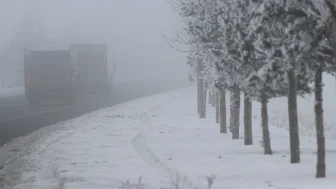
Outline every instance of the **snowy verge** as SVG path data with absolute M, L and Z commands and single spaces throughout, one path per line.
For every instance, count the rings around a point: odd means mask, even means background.
M 131 143 L 132 139 L 141 129 L 141 117 L 146 114 L 159 108 L 164 104 L 170 102 L 174 97 L 176 92 L 168 92 L 164 94 L 149 96 L 95 112 L 64 122 L 41 129 L 29 135 L 14 140 L 0 148 L 0 188 L 65 188 L 65 186 L 74 184 L 86 186 L 90 188 L 94 183 L 98 186 L 92 188 L 115 188 L 115 186 L 128 179 L 137 180 L 142 175 L 148 178 L 156 178 L 157 172 L 153 170 L 140 158 L 133 158 L 138 156 Z M 158 185 L 161 180 L 157 179 Z
M 331 76 L 327 74 L 323 74 L 323 80 L 325 85 L 323 88 L 323 100 L 325 135 L 329 138 L 336 139 L 336 116 L 334 116 L 336 111 L 336 107 L 334 103 L 335 99 L 336 92 L 335 83 L 335 77 Z M 315 99 L 314 94 L 310 94 L 312 95 L 307 95 L 303 98 L 299 96 L 297 100 L 298 104 L 298 117 L 299 123 L 300 135 L 309 136 L 315 137 L 315 120 L 314 111 Z M 289 124 L 287 106 L 288 102 L 286 97 L 281 97 L 270 100 L 269 107 L 269 118 L 270 124 L 279 128 L 289 129 L 288 122 Z M 254 116 L 260 118 L 260 111 L 256 111 L 258 112 L 254 112 Z
M 263 155 L 263 150 L 259 142 L 261 135 L 260 123 L 258 116 L 254 116 L 253 122 L 254 146 L 244 146 L 242 140 L 232 140 L 230 134 L 219 134 L 219 127 L 215 120 L 214 108 L 208 106 L 207 119 L 199 120 L 196 111 L 196 99 L 195 88 L 191 87 L 158 95 L 147 97 L 88 114 L 78 118 L 42 129 L 28 136 L 16 140 L 0 149 L 2 168 L 0 175 L 3 187 L 19 189 L 30 188 L 43 189 L 54 188 L 58 189 L 77 188 L 85 189 L 100 188 L 132 189 L 127 180 L 135 184 L 141 176 L 146 189 L 152 188 L 187 189 L 203 189 L 208 188 L 209 182 L 215 179 L 212 189 L 247 189 L 251 188 L 266 189 L 311 189 L 319 188 L 323 189 L 336 188 L 336 140 L 327 139 L 327 179 L 315 179 L 316 151 L 316 138 L 307 136 L 301 137 L 302 163 L 293 166 L 289 162 L 289 142 L 287 130 L 270 125 L 270 131 L 274 155 L 268 156 Z M 260 105 L 253 103 L 253 112 L 260 112 Z
M 243 146 L 243 140 L 232 140 L 230 134 L 219 135 L 219 125 L 215 121 L 215 115 L 214 108 L 208 106 L 207 115 L 207 119 L 199 120 L 196 111 L 196 96 L 193 88 L 189 93 L 185 93 L 183 98 L 176 99 L 176 101 L 166 106 L 157 112 L 158 116 L 150 118 L 152 127 L 151 132 L 147 132 L 147 140 L 148 148 L 155 152 L 157 158 L 163 160 L 166 167 L 175 168 L 179 174 L 186 175 L 189 181 L 200 188 L 207 188 L 208 182 L 203 178 L 215 175 L 216 179 L 212 188 L 217 189 L 227 188 L 228 189 L 271 188 L 280 189 L 298 189 L 335 188 L 336 184 L 336 142 L 330 138 L 326 140 L 327 148 L 327 179 L 315 179 L 316 155 L 316 141 L 315 137 L 301 136 L 300 147 L 301 145 L 301 163 L 294 165 L 289 163 L 290 159 L 288 131 L 270 124 L 270 129 L 271 141 L 274 155 L 268 156 L 264 155 L 260 142 L 262 138 L 259 117 L 254 115 L 253 122 L 254 146 Z M 306 106 L 306 111 L 301 109 L 301 113 L 314 119 L 314 112 L 306 105 L 301 105 L 301 107 Z M 260 104 L 253 102 L 253 112 L 256 114 L 260 112 Z M 275 102 L 270 104 L 270 109 L 274 110 L 278 109 Z M 241 136 L 243 136 L 243 116 L 241 116 Z M 286 115 L 286 109 L 281 114 Z M 280 104 L 282 99 L 277 99 Z M 243 109 L 241 109 L 241 115 L 243 115 Z M 302 119 L 300 119 L 300 125 L 302 125 Z M 314 129 L 308 132 L 313 133 Z M 286 104 L 284 100 L 281 104 Z
M 0 88 L 0 98 L 6 97 L 15 96 L 23 95 L 24 93 L 24 87 L 15 87 L 11 88 Z

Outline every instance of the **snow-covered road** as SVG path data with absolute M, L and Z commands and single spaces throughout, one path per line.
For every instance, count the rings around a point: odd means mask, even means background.
M 295 165 L 289 164 L 289 147 L 288 130 L 271 126 L 272 147 L 275 153 L 271 156 L 263 156 L 263 150 L 259 142 L 261 135 L 259 119 L 259 105 L 255 102 L 253 108 L 254 146 L 244 146 L 242 140 L 231 141 L 231 135 L 219 135 L 219 125 L 215 121 L 214 108 L 208 107 L 207 119 L 199 120 L 196 113 L 196 89 L 192 87 L 162 94 L 147 97 L 88 114 L 84 116 L 42 129 L 30 135 L 18 139 L 0 149 L 0 184 L 1 188 L 24 189 L 28 188 L 45 189 L 70 189 L 74 188 L 87 189 L 109 189 L 113 188 L 132 189 L 132 183 L 136 184 L 141 177 L 141 183 L 146 184 L 145 188 L 200 189 L 207 188 L 208 182 L 206 178 L 215 177 L 213 189 L 247 189 L 251 188 L 286 189 L 311 189 L 320 188 L 327 189 L 336 187 L 336 141 L 331 139 L 327 140 L 327 171 L 328 179 L 318 180 L 314 179 L 316 159 L 316 139 L 310 136 L 301 137 L 302 163 Z M 271 110 L 270 115 L 279 115 L 279 111 Z

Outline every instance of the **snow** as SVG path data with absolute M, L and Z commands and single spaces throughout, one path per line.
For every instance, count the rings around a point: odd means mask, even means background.
M 64 189 L 73 188 L 89 189 L 121 188 L 121 182 L 137 183 L 140 176 L 148 188 L 167 188 L 178 181 L 181 185 L 185 182 L 185 189 L 192 188 L 207 188 L 206 176 L 216 175 L 212 189 L 248 189 L 252 188 L 265 189 L 310 189 L 316 188 L 327 189 L 335 188 L 336 182 L 336 141 L 330 136 L 327 140 L 327 179 L 315 179 L 316 153 L 316 140 L 312 135 L 314 130 L 301 137 L 301 164 L 289 164 L 289 142 L 285 119 L 286 111 L 282 109 L 286 104 L 283 99 L 276 99 L 270 102 L 270 126 L 271 142 L 274 155 L 264 155 L 260 142 L 261 138 L 260 117 L 260 107 L 258 103 L 253 103 L 253 122 L 254 146 L 243 146 L 243 140 L 232 140 L 230 134 L 219 134 L 219 126 L 215 121 L 215 109 L 208 106 L 207 119 L 200 120 L 196 113 L 196 91 L 195 87 L 188 88 L 143 98 L 88 114 L 84 116 L 42 129 L 32 134 L 15 140 L 0 149 L 0 163 L 4 163 L 0 173 L 0 184 L 7 184 L 9 188 L 21 189 L 28 188 L 44 189 L 53 188 L 60 188 Z M 304 104 L 298 115 L 309 116 L 313 119 L 313 104 Z M 241 121 L 241 136 L 243 136 L 243 121 Z M 275 116 L 284 116 L 281 120 L 274 119 Z M 327 113 L 325 117 L 332 115 Z
M 14 87 L 12 88 L 0 88 L 0 98 L 3 97 L 18 96 L 24 94 L 24 87 Z

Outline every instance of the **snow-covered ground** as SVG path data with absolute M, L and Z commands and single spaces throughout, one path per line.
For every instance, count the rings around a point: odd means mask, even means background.
M 260 144 L 261 136 L 259 117 L 260 107 L 258 103 L 253 103 L 254 146 L 243 146 L 243 140 L 231 140 L 231 135 L 219 134 L 219 127 L 215 120 L 215 115 L 213 107 L 208 107 L 207 119 L 199 120 L 196 111 L 196 89 L 192 87 L 188 88 L 143 98 L 88 114 L 78 118 L 42 129 L 28 136 L 15 140 L 0 149 L 0 188 L 6 184 L 8 188 L 23 189 L 30 188 L 45 189 L 52 188 L 61 189 L 79 188 L 84 189 L 117 188 L 132 188 L 131 183 L 137 183 L 140 177 L 147 188 L 168 188 L 177 189 L 171 186 L 179 184 L 181 189 L 197 188 L 206 189 L 208 184 L 206 177 L 210 178 L 214 175 L 213 189 L 247 189 L 254 188 L 261 189 L 265 188 L 284 189 L 332 189 L 336 187 L 336 142 L 330 134 L 327 140 L 327 179 L 315 179 L 316 153 L 316 140 L 313 135 L 314 130 L 305 132 L 300 141 L 302 153 L 300 164 L 293 165 L 289 163 L 289 143 L 286 116 L 286 103 L 282 98 L 270 102 L 270 130 L 272 146 L 275 155 L 263 155 L 263 150 Z M 303 122 L 310 127 L 302 127 L 303 131 L 314 128 L 310 121 L 314 119 L 312 104 L 300 105 L 299 115 L 308 119 L 300 118 L 300 126 Z M 327 109 L 333 105 L 325 103 Z M 326 112 L 326 117 L 333 115 Z M 282 118 L 275 119 L 278 115 Z
M 0 88 L 0 98 L 3 97 L 16 96 L 24 94 L 24 87 L 14 87 L 12 88 Z

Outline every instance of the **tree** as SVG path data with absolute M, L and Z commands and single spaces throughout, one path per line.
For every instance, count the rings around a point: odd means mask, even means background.
M 214 60 L 218 72 L 218 76 L 222 78 L 219 81 L 219 88 L 229 90 L 231 94 L 230 107 L 231 112 L 230 119 L 230 129 L 232 132 L 232 139 L 239 139 L 239 132 L 240 96 L 240 92 L 245 90 L 242 86 L 242 82 L 249 72 L 249 67 L 244 60 L 243 56 L 245 49 L 239 49 L 244 43 L 247 33 L 247 27 L 245 26 L 247 22 L 247 17 L 242 13 L 247 11 L 248 1 L 243 0 L 235 1 L 228 1 L 218 0 L 212 1 L 205 0 L 201 1 L 194 1 L 194 4 L 189 5 L 196 6 L 199 13 L 197 18 L 198 22 L 192 31 L 197 31 L 190 34 L 201 40 L 194 40 L 199 48 L 204 50 L 203 51 L 204 56 L 211 56 Z M 251 111 L 243 111 L 248 114 L 243 117 L 251 117 L 247 121 L 251 120 L 252 115 Z M 245 122 L 247 128 L 253 125 L 251 123 Z M 245 136 L 245 138 L 252 138 L 252 136 Z M 249 135 L 252 133 L 244 132 Z M 246 106 L 247 110 L 250 106 Z
M 200 108 L 200 117 L 204 119 L 205 113 L 201 111 L 205 109 L 205 104 L 201 103 L 204 101 L 205 103 L 205 97 L 206 93 L 204 89 L 200 88 L 210 88 L 213 86 L 217 76 L 216 71 L 213 71 L 214 66 L 213 62 L 213 58 L 214 57 L 210 56 L 209 50 L 212 45 L 214 37 L 212 32 L 216 32 L 216 29 L 213 29 L 211 23 L 207 22 L 206 17 L 205 7 L 201 5 L 203 5 L 200 1 L 196 1 L 172 0 L 171 3 L 186 23 L 186 32 L 189 36 L 188 44 L 191 46 L 194 52 L 189 56 L 195 56 L 190 59 L 195 59 L 197 62 L 196 69 L 202 69 L 198 71 L 198 75 L 202 77 L 198 77 L 199 85 L 198 85 L 200 89 L 198 93 L 200 98 L 200 102 L 198 103 Z M 195 67 L 195 63 L 190 65 Z M 204 91 L 203 93 L 200 91 Z
M 251 43 L 251 37 L 249 34 L 249 28 L 248 26 L 251 19 L 247 13 L 250 8 L 250 0 L 242 0 L 238 1 L 235 1 L 236 10 L 240 13 L 236 17 L 239 24 L 234 29 L 239 33 L 239 37 L 237 41 L 236 41 L 239 45 L 240 53 L 239 51 L 239 56 L 241 67 L 245 72 L 243 73 L 245 78 L 249 76 L 250 72 L 253 70 L 252 63 L 254 63 L 251 56 L 254 49 Z M 253 145 L 252 120 L 252 100 L 250 95 L 247 91 L 249 90 L 243 87 L 244 93 L 244 145 Z
M 233 39 L 235 37 L 233 29 L 230 24 L 232 24 L 229 18 L 231 13 L 234 12 L 229 5 L 232 2 L 218 1 L 206 1 L 204 6 L 208 7 L 206 10 L 208 22 L 212 24 L 212 28 L 216 28 L 218 32 L 214 32 L 216 37 L 212 37 L 213 44 L 211 49 L 210 47 L 210 52 L 216 59 L 215 63 L 217 68 L 219 77 L 221 77 L 220 84 L 221 87 L 229 90 L 231 94 L 230 107 L 231 112 L 230 117 L 230 129 L 232 132 L 232 139 L 239 139 L 239 129 L 240 99 L 240 86 L 241 76 L 239 70 L 239 65 L 235 56 L 238 52 L 235 50 L 237 45 Z
M 299 135 L 298 128 L 296 103 L 297 89 L 301 87 L 305 92 L 310 90 L 307 84 L 311 82 L 313 77 L 312 70 L 315 70 L 315 93 L 321 91 L 318 86 L 320 81 L 318 76 L 320 71 L 316 71 L 319 66 L 308 66 L 311 64 L 326 62 L 326 59 L 318 59 L 310 57 L 310 54 L 326 54 L 316 50 L 317 49 L 327 47 L 326 43 L 320 43 L 326 40 L 328 28 L 331 24 L 327 21 L 330 16 L 321 4 L 310 0 L 302 1 L 296 0 L 279 2 L 271 0 L 261 0 L 256 2 L 258 4 L 254 10 L 263 10 L 258 13 L 260 20 L 253 24 L 258 25 L 257 30 L 265 30 L 272 28 L 277 35 L 264 35 L 262 39 L 259 43 L 270 48 L 272 53 L 267 54 L 269 60 L 281 59 L 280 63 L 282 70 L 286 72 L 288 77 L 288 110 L 290 123 L 291 163 L 300 163 Z M 318 109 L 323 107 L 317 106 Z
M 231 93 L 231 113 L 230 124 L 233 139 L 239 138 L 239 122 L 240 92 L 244 92 L 244 112 L 245 144 L 252 143 L 251 125 L 249 125 L 251 113 L 250 98 L 259 101 L 261 105 L 264 150 L 265 154 L 272 154 L 270 135 L 268 127 L 268 117 L 267 106 L 269 99 L 281 96 L 288 96 L 288 105 L 291 163 L 300 163 L 299 130 L 297 116 L 297 96 L 306 94 L 312 91 L 310 83 L 315 82 L 314 90 L 316 102 L 315 106 L 316 122 L 316 133 L 318 144 L 318 159 L 316 177 L 325 177 L 325 146 L 323 124 L 322 89 L 322 72 L 335 73 L 335 65 L 332 59 L 331 40 L 331 14 L 334 18 L 334 24 L 336 19 L 336 10 L 333 4 L 328 0 L 324 3 L 311 0 L 293 0 L 289 1 L 267 0 L 179 0 L 181 17 L 186 20 L 187 32 L 190 37 L 190 43 L 199 57 L 203 58 L 207 84 L 215 81 L 220 93 L 220 113 L 221 133 L 226 133 L 225 101 L 225 89 Z M 216 67 L 216 78 L 211 78 L 210 69 Z
M 322 178 L 326 177 L 325 148 L 325 142 L 323 118 L 323 87 L 322 78 L 323 72 L 326 72 L 335 75 L 336 70 L 335 53 L 335 30 L 336 10 L 334 4 L 328 1 L 325 1 L 325 6 L 317 5 L 320 15 L 320 16 L 317 20 L 315 27 L 319 29 L 315 32 L 315 39 L 311 45 L 310 50 L 307 55 L 310 59 L 308 67 L 315 73 L 314 84 L 315 82 L 315 108 L 314 106 L 315 114 L 316 126 L 317 148 L 317 157 L 316 174 L 316 178 Z

